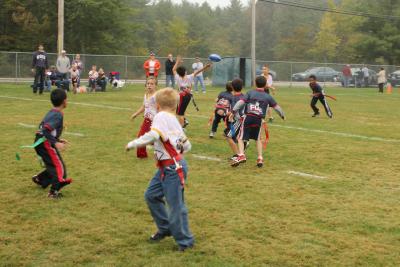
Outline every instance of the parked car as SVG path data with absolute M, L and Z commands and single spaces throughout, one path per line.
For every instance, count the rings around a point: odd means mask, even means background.
M 395 86 L 400 85 L 400 70 L 398 70 L 394 72 L 390 74 L 389 74 L 388 78 L 388 82 L 391 83 L 392 86 Z
M 313 68 L 307 69 L 306 71 L 298 73 L 293 74 L 292 77 L 294 81 L 307 81 L 310 75 L 315 75 L 319 81 L 338 81 L 341 73 L 329 67 L 315 67 Z
M 270 69 L 269 71 L 269 75 L 270 73 L 274 81 L 277 80 L 277 73 L 274 71 Z M 256 76 L 260 76 L 262 74 L 262 70 L 261 69 L 257 69 L 256 72 Z
M 366 87 L 366 85 L 364 79 L 363 73 L 360 68 L 351 68 L 352 77 L 350 78 L 349 82 L 349 86 L 352 87 Z M 369 75 L 368 85 L 371 86 L 376 86 L 377 84 L 377 74 L 374 70 L 370 69 L 368 69 Z M 343 75 L 341 75 L 340 78 L 342 86 L 344 86 Z

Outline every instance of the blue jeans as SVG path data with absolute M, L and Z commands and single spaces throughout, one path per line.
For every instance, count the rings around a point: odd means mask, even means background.
M 195 90 L 197 93 L 198 89 L 198 83 L 199 81 L 202 88 L 202 91 L 205 92 L 206 90 L 204 83 L 204 80 L 202 75 L 198 76 L 196 76 L 195 79 Z
M 173 89 L 175 86 L 175 79 L 174 75 L 166 75 L 166 87 L 170 87 L 170 84 Z
M 145 199 L 155 222 L 160 233 L 166 233 L 170 232 L 179 246 L 186 247 L 192 246 L 194 243 L 194 238 L 189 229 L 188 218 L 188 212 L 184 200 L 184 190 L 182 189 L 179 177 L 175 169 L 175 165 L 171 165 L 162 169 L 165 176 L 161 180 L 161 172 L 159 169 L 152 179 L 145 193 Z M 187 165 L 185 159 L 178 162 L 182 165 L 185 178 L 186 180 L 187 172 Z M 168 212 L 166 208 L 166 202 L 168 206 Z

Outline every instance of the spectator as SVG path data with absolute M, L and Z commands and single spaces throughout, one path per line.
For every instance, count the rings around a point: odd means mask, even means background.
M 385 69 L 382 67 L 378 73 L 377 75 L 378 79 L 378 85 L 380 94 L 381 93 L 383 93 L 384 86 L 386 83 L 387 82 Z
M 369 69 L 364 65 L 362 69 L 363 74 L 364 84 L 365 87 L 369 87 Z
M 349 87 L 349 83 L 352 76 L 352 74 L 351 70 L 350 65 L 347 64 L 342 70 L 343 76 L 343 85 L 345 88 Z
M 166 81 L 166 87 L 170 87 L 170 84 L 173 89 L 175 86 L 175 78 L 172 70 L 176 62 L 173 58 L 172 54 L 170 54 L 169 53 L 168 58 L 165 63 Z
M 33 87 L 33 93 L 36 94 L 37 92 L 38 86 L 39 88 L 39 94 L 42 94 L 44 89 L 45 77 L 46 73 L 46 69 L 48 69 L 48 59 L 47 54 L 44 50 L 43 44 L 39 44 L 38 47 L 38 51 L 37 51 L 33 53 L 32 62 L 32 72 L 35 73 L 34 83 L 32 89 Z
M 197 94 L 198 90 L 198 85 L 199 81 L 202 88 L 202 92 L 205 93 L 206 93 L 206 89 L 204 83 L 203 73 L 201 72 L 195 76 L 195 91 Z M 196 61 L 192 66 L 193 71 L 195 72 L 199 70 L 203 69 L 203 64 L 198 56 L 197 58 L 196 56 Z
M 89 87 L 91 88 L 90 91 L 91 92 L 95 91 L 96 87 L 96 83 L 98 76 L 97 67 L 96 65 L 92 65 L 92 68 L 88 75 L 89 77 Z
M 107 80 L 106 75 L 103 69 L 104 68 L 100 68 L 98 72 L 98 76 L 96 84 L 100 87 L 101 91 L 104 92 L 106 91 Z
M 80 75 L 80 71 L 79 73 L 78 66 L 75 64 L 73 64 L 71 69 L 70 71 L 72 87 L 73 87 L 73 93 L 75 94 L 77 93 L 77 89 L 79 85 Z
M 84 67 L 83 64 L 83 63 L 80 58 L 80 54 L 76 54 L 75 57 L 76 58 L 72 61 L 72 65 L 76 64 L 75 65 L 77 66 L 77 70 L 79 71 L 79 78 L 82 72 Z M 80 79 L 78 79 L 78 88 L 80 85 Z
M 157 79 L 160 67 L 161 67 L 160 62 L 156 59 L 155 58 L 155 53 L 151 51 L 149 59 L 145 61 L 143 67 L 145 71 L 146 77 L 147 78 L 151 76 L 156 78 Z
M 56 64 L 58 72 L 59 72 L 62 79 L 63 80 L 68 79 L 68 73 L 70 69 L 71 65 L 70 64 L 70 60 L 66 55 L 66 51 L 64 50 L 62 50 L 61 55 L 57 58 L 57 62 Z

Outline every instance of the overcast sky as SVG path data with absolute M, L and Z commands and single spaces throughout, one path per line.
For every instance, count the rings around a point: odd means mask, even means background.
M 215 7 L 217 6 L 224 7 L 230 4 L 230 0 L 186 0 L 189 2 L 201 4 L 204 2 L 208 2 L 210 6 Z M 248 1 L 249 0 L 242 0 L 240 1 L 244 4 L 242 5 L 247 5 Z M 180 3 L 182 1 L 180 0 L 171 0 L 176 3 Z

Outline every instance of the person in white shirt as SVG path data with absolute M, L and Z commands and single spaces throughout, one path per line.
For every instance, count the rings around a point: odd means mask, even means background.
M 184 186 L 188 171 L 187 164 L 182 155 L 191 149 L 191 145 L 175 115 L 175 111 L 178 97 L 177 92 L 171 88 L 164 88 L 156 93 L 155 97 L 158 112 L 155 116 L 152 125 L 151 131 L 137 139 L 130 142 L 126 145 L 126 151 L 136 148 L 143 147 L 150 144 L 154 144 L 154 151 L 158 169 L 151 181 L 145 193 L 145 198 L 151 214 L 157 226 L 157 232 L 150 237 L 150 241 L 156 242 L 172 235 L 179 247 L 179 251 L 183 251 L 194 246 L 194 238 L 189 228 L 188 217 L 188 212 L 185 204 L 184 191 Z
M 202 92 L 205 93 L 206 93 L 206 89 L 205 87 L 203 73 L 201 72 L 200 71 L 194 79 L 195 85 L 194 83 L 194 87 L 196 94 L 198 91 L 198 84 L 200 81 L 200 84 L 202 88 Z M 196 62 L 192 64 L 192 68 L 195 73 L 197 71 L 203 69 L 204 66 L 199 57 L 196 57 Z
M 363 74 L 364 84 L 365 87 L 369 87 L 369 77 L 370 77 L 369 73 L 369 69 L 364 65 L 362 69 L 361 70 Z

